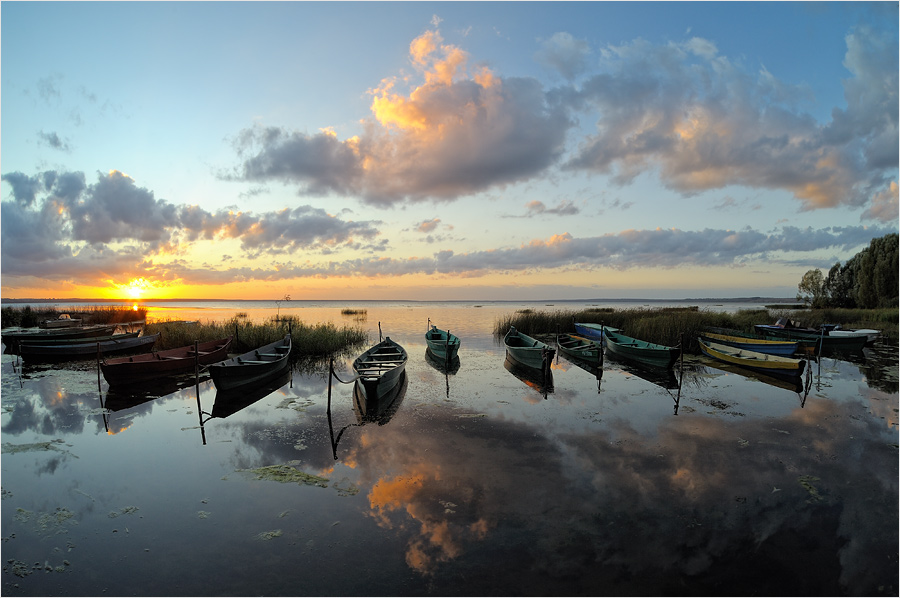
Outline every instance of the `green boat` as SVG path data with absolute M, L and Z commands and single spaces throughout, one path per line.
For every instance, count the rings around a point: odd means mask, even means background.
M 600 341 L 595 341 L 585 337 L 573 334 L 564 333 L 557 336 L 557 344 L 561 352 L 567 356 L 594 363 L 599 362 L 601 348 Z
M 512 360 L 522 365 L 544 371 L 549 371 L 552 359 L 555 354 L 555 349 L 545 343 L 521 333 L 511 326 L 504 339 L 507 353 Z
M 670 367 L 678 358 L 681 352 L 680 348 L 657 344 L 630 337 L 620 333 L 604 327 L 603 331 L 606 341 L 608 350 L 618 356 L 623 358 L 640 362 L 649 365 L 661 367 Z
M 448 331 L 450 330 L 442 330 L 432 325 L 430 319 L 428 322 L 429 328 L 425 335 L 428 350 L 439 360 L 447 363 L 451 362 L 457 357 L 461 342 L 459 338 Z

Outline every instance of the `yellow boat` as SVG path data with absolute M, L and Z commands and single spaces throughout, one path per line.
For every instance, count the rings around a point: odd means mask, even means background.
M 705 341 L 701 338 L 698 338 L 701 350 L 706 355 L 715 359 L 757 371 L 795 375 L 799 376 L 803 372 L 805 365 L 805 361 L 776 355 L 772 355 Z

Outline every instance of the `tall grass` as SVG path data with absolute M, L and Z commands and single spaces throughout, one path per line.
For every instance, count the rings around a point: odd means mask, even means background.
M 16 326 L 21 327 L 32 327 L 39 326 L 42 321 L 58 318 L 62 313 L 67 313 L 73 318 L 82 320 L 84 325 L 121 323 L 146 320 L 147 309 L 143 307 L 134 308 L 130 306 L 88 306 L 75 310 L 60 310 L 55 307 L 35 308 L 27 305 L 22 307 L 15 306 L 1 307 L 0 312 L 0 322 L 4 328 Z
M 504 336 L 511 326 L 530 336 L 552 335 L 558 332 L 574 332 L 574 321 L 602 324 L 621 329 L 624 334 L 663 345 L 676 346 L 683 342 L 686 352 L 699 352 L 697 338 L 700 332 L 709 328 L 722 328 L 749 333 L 754 332 L 754 324 L 774 323 L 779 317 L 788 317 L 813 327 L 823 323 L 839 323 L 846 328 L 874 328 L 882 331 L 885 340 L 896 343 L 898 339 L 898 312 L 896 308 L 873 310 L 812 310 L 758 309 L 728 313 L 700 310 L 696 307 L 678 308 L 592 309 L 577 311 L 541 311 L 525 310 L 497 319 L 493 331 L 496 336 Z
M 233 336 L 230 353 L 242 353 L 279 340 L 289 332 L 292 337 L 292 360 L 303 360 L 346 355 L 353 349 L 368 342 L 368 334 L 363 330 L 346 326 L 338 327 L 331 323 L 307 324 L 295 316 L 274 317 L 265 323 L 257 324 L 237 316 L 225 322 L 190 323 L 158 321 L 145 326 L 145 334 L 162 333 L 155 346 L 156 350 L 162 350 L 191 345 L 194 341 L 203 342 Z

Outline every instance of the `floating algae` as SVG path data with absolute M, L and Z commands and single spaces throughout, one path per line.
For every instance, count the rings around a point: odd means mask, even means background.
M 345 478 L 340 482 L 335 482 L 333 486 L 338 492 L 338 496 L 352 496 L 357 494 L 360 492 L 360 488 L 355 485 L 349 479 Z M 340 485 L 344 482 L 344 486 Z
M 133 514 L 139 510 L 139 508 L 135 506 L 128 506 L 123 508 L 119 511 L 112 511 L 107 515 L 111 518 L 114 518 L 120 515 L 126 515 Z
M 267 541 L 272 539 L 283 535 L 283 531 L 280 529 L 268 531 L 257 534 L 256 539 Z
M 246 470 L 236 470 L 242 472 L 249 472 L 255 474 L 257 480 L 263 480 L 276 481 L 282 483 L 288 483 L 295 482 L 299 485 L 312 485 L 327 488 L 329 479 L 302 472 L 291 465 L 298 463 L 296 460 L 285 464 L 266 466 L 258 468 Z
M 822 502 L 824 499 L 812 482 L 816 482 L 820 480 L 820 478 L 813 476 L 800 476 L 798 479 L 799 484 L 804 487 L 810 495 L 810 498 L 808 502 Z
M 7 454 L 15 454 L 27 452 L 54 451 L 71 454 L 58 446 L 66 443 L 61 439 L 56 439 L 50 441 L 34 443 L 17 444 L 9 443 L 3 443 L 0 447 L 0 452 Z

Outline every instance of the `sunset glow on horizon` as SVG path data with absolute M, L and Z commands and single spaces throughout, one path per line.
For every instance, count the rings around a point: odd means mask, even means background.
M 2 3 L 2 56 L 2 298 L 193 299 L 521 299 L 794 296 L 804 272 L 846 261 L 878 237 L 898 231 L 898 19 L 896 3 L 653 3 L 538 3 L 354 4 L 352 15 L 332 3 L 197 3 L 178 4 L 114 3 Z M 246 28 L 247 22 L 271 23 L 266 33 Z M 161 27 L 169 32 L 164 49 L 155 41 Z M 117 77 L 107 78 L 92 67 L 100 62 Z M 247 41 L 238 48 L 223 42 L 238 37 Z

